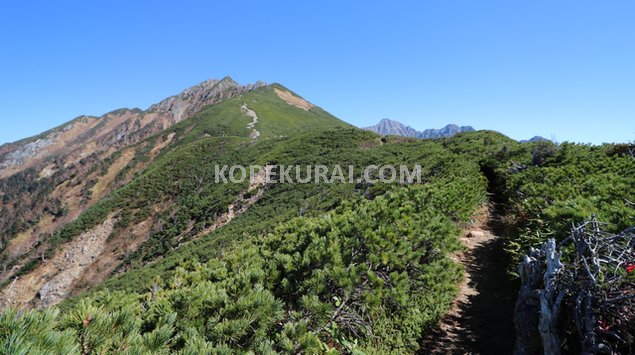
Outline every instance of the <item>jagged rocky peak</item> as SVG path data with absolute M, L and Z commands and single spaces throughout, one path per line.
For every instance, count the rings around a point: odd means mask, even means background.
M 465 132 L 469 132 L 474 131 L 474 128 L 470 126 L 460 126 L 453 124 L 449 124 L 444 127 L 440 129 L 427 129 L 417 134 L 417 138 L 426 139 L 430 139 L 446 137 L 450 137 L 459 133 Z
M 395 135 L 409 137 L 416 137 L 417 132 L 414 128 L 405 125 L 397 121 L 392 120 L 384 118 L 376 125 L 364 128 L 372 131 L 382 135 Z
M 458 133 L 474 131 L 474 128 L 470 126 L 459 126 L 454 124 L 450 124 L 440 129 L 427 129 L 423 131 L 418 131 L 411 127 L 390 119 L 382 119 L 377 125 L 364 128 L 382 135 L 394 135 L 408 137 L 414 137 L 422 139 L 429 139 L 453 136 Z
M 232 97 L 247 91 L 253 90 L 267 84 L 259 80 L 256 84 L 250 84 L 243 86 L 234 81 L 229 75 L 220 80 L 212 79 L 202 82 L 183 91 L 179 94 L 168 98 L 157 104 L 151 106 L 147 111 L 154 112 L 162 112 L 171 113 L 174 117 L 176 122 L 180 121 L 192 113 L 199 110 L 204 106 L 215 103 L 222 99 Z
M 221 80 L 213 79 L 207 80 L 187 89 L 184 90 L 179 96 L 184 99 L 188 99 L 207 96 L 215 92 L 236 88 L 241 86 L 236 82 L 229 76 L 227 76 Z

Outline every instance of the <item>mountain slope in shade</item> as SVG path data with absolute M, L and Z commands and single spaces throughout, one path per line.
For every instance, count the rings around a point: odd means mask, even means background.
M 423 131 L 418 131 L 397 121 L 386 119 L 382 119 L 377 125 L 363 128 L 372 131 L 381 135 L 394 135 L 408 137 L 413 137 L 421 139 L 432 139 L 446 137 L 450 137 L 456 134 L 464 132 L 470 132 L 474 131 L 474 128 L 470 126 L 458 126 L 454 124 L 450 124 L 440 129 L 427 129 Z

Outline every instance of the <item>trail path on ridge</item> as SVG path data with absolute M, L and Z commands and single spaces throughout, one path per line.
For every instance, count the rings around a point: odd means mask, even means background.
M 459 294 L 448 314 L 444 317 L 438 327 L 425 337 L 422 346 L 421 354 L 513 354 L 514 332 L 513 315 L 516 287 L 506 273 L 506 262 L 502 239 L 493 233 L 497 225 L 492 206 L 482 210 L 478 218 L 463 234 L 461 240 L 468 249 L 464 252 L 452 256 L 465 267 L 465 278 L 460 287 Z
M 260 136 L 260 132 L 259 131 L 255 129 L 255 126 L 258 121 L 258 117 L 255 111 L 251 110 L 247 105 L 248 104 L 243 104 L 241 107 L 241 112 L 251 118 L 253 120 L 247 125 L 247 129 L 252 129 L 252 132 L 250 134 L 250 138 L 255 139 L 259 137 Z

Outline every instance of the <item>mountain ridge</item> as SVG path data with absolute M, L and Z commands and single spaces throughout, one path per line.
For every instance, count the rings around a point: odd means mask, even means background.
M 426 129 L 422 131 L 419 131 L 398 121 L 385 118 L 375 125 L 363 128 L 363 129 L 372 131 L 381 135 L 393 135 L 423 139 L 433 139 L 445 137 L 450 137 L 459 133 L 476 131 L 472 126 L 460 126 L 453 124 L 449 124 L 442 128 L 438 129 Z
M 459 133 L 472 132 L 476 130 L 471 126 L 461 126 L 454 124 L 450 124 L 438 129 L 426 129 L 422 131 L 418 131 L 412 127 L 395 120 L 385 118 L 381 120 L 375 125 L 366 127 L 362 127 L 362 129 L 372 131 L 383 136 L 392 135 L 412 138 L 425 139 L 434 139 L 451 137 Z M 551 141 L 551 140 L 538 135 L 528 139 L 516 140 L 520 143 L 534 143 L 542 141 Z
M 553 141 L 551 140 L 538 135 L 536 135 L 529 139 L 525 140 L 521 140 L 518 142 L 523 143 L 532 143 L 544 141 Z
M 107 151 L 113 146 L 128 146 L 166 129 L 198 112 L 204 107 L 266 85 L 261 81 L 243 86 L 237 83 L 231 77 L 227 76 L 219 80 L 208 80 L 193 86 L 150 106 L 147 110 L 122 108 L 111 111 L 99 117 L 82 115 L 59 126 L 34 136 L 0 146 L 0 178 L 19 172 L 55 155 L 66 155 L 71 159 L 76 161 L 96 151 Z
M 133 253 L 151 237 L 164 212 L 173 208 L 170 204 L 138 201 L 138 190 L 116 198 L 117 194 L 144 183 L 134 183 L 173 168 L 182 158 L 166 164 L 161 158 L 172 153 L 177 156 L 196 147 L 206 146 L 205 150 L 192 152 L 202 159 L 219 156 L 227 149 L 315 129 L 351 126 L 278 84 L 267 85 L 262 82 L 243 86 L 228 77 L 220 80 L 207 80 L 145 109 L 118 109 L 99 117 L 82 116 L 41 134 L 2 147 L 0 174 L 0 261 L 4 267 L 0 269 L 0 287 L 13 280 L 12 288 L 5 289 L 0 298 L 0 305 L 42 306 L 56 303 L 67 296 L 72 290 L 86 288 L 100 281 L 121 264 L 127 254 Z M 146 206 L 146 211 L 131 228 L 123 228 L 116 223 L 122 220 L 122 208 L 109 204 L 114 198 L 126 204 L 133 200 Z M 208 203 L 206 209 L 222 211 L 230 192 L 223 191 L 224 197 Z M 169 198 L 175 189 L 166 187 L 178 178 L 157 181 Z M 92 251 L 88 258 L 75 262 L 74 257 L 85 247 Z M 192 174 L 194 165 L 178 172 L 178 176 Z M 129 238 L 108 237 L 115 230 L 119 236 L 126 232 Z M 154 194 L 160 195 L 155 186 L 147 187 Z

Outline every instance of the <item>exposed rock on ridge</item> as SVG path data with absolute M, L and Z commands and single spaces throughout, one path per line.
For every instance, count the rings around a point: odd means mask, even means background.
M 120 109 L 98 117 L 82 116 L 48 132 L 19 142 L 6 144 L 0 147 L 0 178 L 6 177 L 38 164 L 53 156 L 62 156 L 66 162 L 77 161 L 95 152 L 105 152 L 113 147 L 121 148 L 138 142 L 194 115 L 204 107 L 266 85 L 262 82 L 241 86 L 228 76 L 220 80 L 208 80 L 183 91 L 179 94 L 166 99 L 144 111 L 139 109 Z

